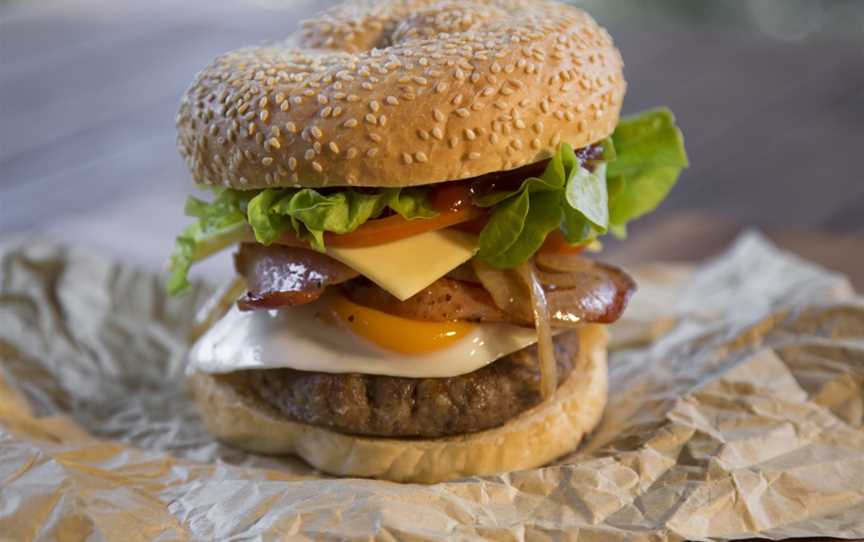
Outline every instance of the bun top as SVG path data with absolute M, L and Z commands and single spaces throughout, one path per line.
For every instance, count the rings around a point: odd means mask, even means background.
M 280 186 L 408 186 L 455 180 L 513 168 L 549 157 L 563 140 L 578 148 L 603 139 L 615 129 L 625 89 L 621 58 L 608 33 L 586 13 L 574 7 L 543 0 L 355 0 L 335 7 L 303 22 L 301 31 L 283 42 L 228 52 L 202 71 L 184 95 L 177 115 L 178 145 L 196 182 L 246 189 Z

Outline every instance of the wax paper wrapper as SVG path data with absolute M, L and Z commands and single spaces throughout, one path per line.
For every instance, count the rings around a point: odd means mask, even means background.
M 864 300 L 855 297 L 846 279 L 777 250 L 756 234 L 746 234 L 721 257 L 694 271 L 653 266 L 634 272 L 643 285 L 626 320 L 614 332 L 619 349 L 610 357 L 610 400 L 603 422 L 580 450 L 545 468 L 427 486 L 324 477 L 297 460 L 248 455 L 215 443 L 203 429 L 182 383 L 188 336 L 195 312 L 212 291 L 198 283 L 189 296 L 175 300 L 164 295 L 162 278 L 81 251 L 45 243 L 18 244 L 0 251 L 0 540 L 103 540 L 446 539 L 719 540 L 758 536 L 776 538 L 807 536 L 864 537 Z

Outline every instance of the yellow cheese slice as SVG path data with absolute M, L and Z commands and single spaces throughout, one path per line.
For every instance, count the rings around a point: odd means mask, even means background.
M 353 248 L 327 248 L 327 254 L 354 269 L 402 301 L 406 300 L 456 267 L 469 260 L 478 250 L 478 241 L 475 235 L 448 228 L 374 246 Z

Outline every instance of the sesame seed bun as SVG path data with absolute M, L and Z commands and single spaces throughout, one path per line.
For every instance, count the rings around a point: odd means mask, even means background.
M 579 348 L 572 372 L 551 398 L 524 412 L 497 428 L 470 434 L 434 439 L 402 439 L 353 436 L 290 420 L 257 397 L 225 384 L 207 374 L 196 373 L 191 380 L 194 395 L 207 429 L 219 439 L 239 448 L 266 454 L 292 454 L 300 457 L 313 466 L 329 474 L 380 478 L 394 481 L 431 483 L 475 475 L 487 475 L 542 466 L 575 449 L 584 436 L 598 424 L 607 400 L 607 375 L 606 352 L 608 333 L 602 325 L 587 325 L 579 330 Z
M 408 186 L 455 180 L 513 168 L 549 157 L 563 141 L 577 148 L 603 139 L 615 130 L 625 90 L 621 58 L 608 33 L 581 9 L 545 0 L 475 0 L 471 1 L 393 0 L 378 2 L 353 0 L 303 22 L 301 31 L 283 42 L 229 52 L 201 72 L 183 98 L 177 117 L 178 143 L 196 182 L 245 189 L 279 186 Z

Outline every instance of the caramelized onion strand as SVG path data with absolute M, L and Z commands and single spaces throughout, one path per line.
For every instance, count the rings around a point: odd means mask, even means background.
M 541 379 L 541 393 L 544 400 L 549 398 L 557 388 L 557 367 L 550 323 L 550 316 L 543 287 L 538 278 L 534 266 L 530 260 L 519 265 L 515 270 L 516 274 L 520 277 L 528 289 L 530 296 L 538 339 L 538 355 Z

